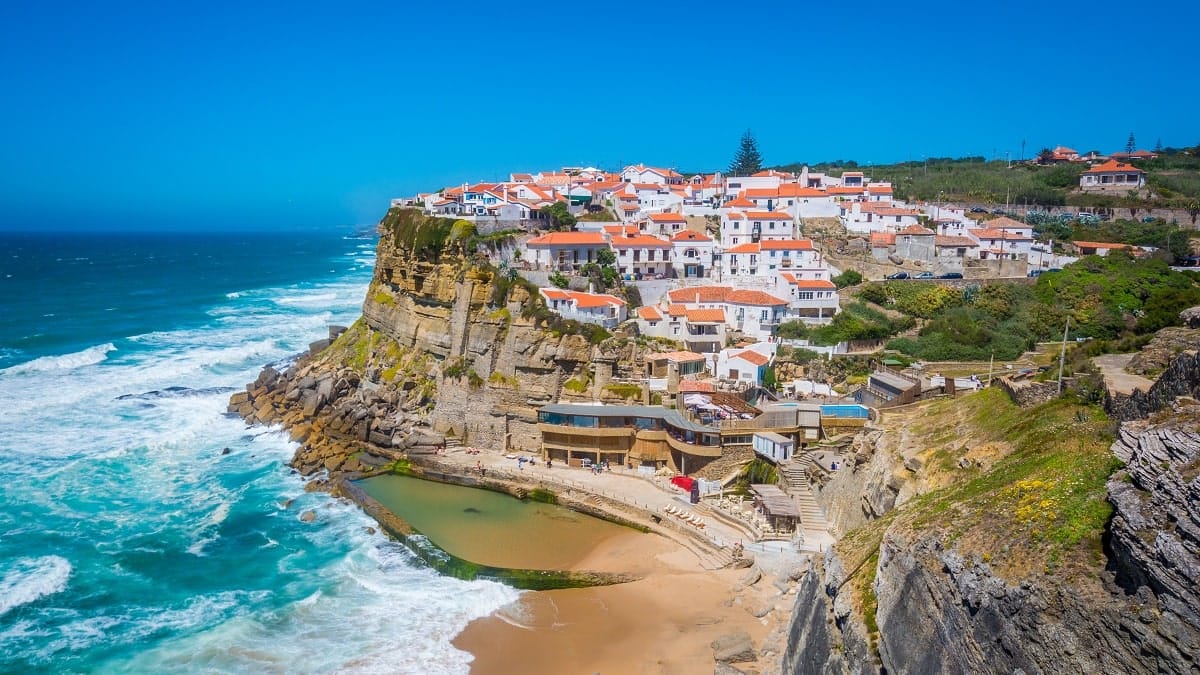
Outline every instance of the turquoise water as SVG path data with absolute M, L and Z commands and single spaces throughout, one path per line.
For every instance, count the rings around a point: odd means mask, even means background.
M 278 431 L 256 428 L 223 414 L 229 393 L 254 378 L 262 364 L 282 361 L 325 334 L 328 323 L 348 323 L 356 317 L 372 270 L 374 241 L 333 232 L 259 235 L 0 235 L 0 492 L 0 672 L 327 672 L 333 670 L 408 672 L 465 672 L 469 657 L 449 644 L 465 623 L 513 600 L 517 593 L 501 584 L 444 579 L 425 567 L 403 547 L 368 529 L 373 523 L 354 507 L 303 489 L 303 481 L 285 466 L 294 446 Z M 310 508 L 318 517 L 304 524 L 299 515 Z

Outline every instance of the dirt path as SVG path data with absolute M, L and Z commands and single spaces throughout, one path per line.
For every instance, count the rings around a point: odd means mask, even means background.
M 1126 372 L 1125 368 L 1136 354 L 1132 353 L 1129 354 L 1107 354 L 1093 358 L 1093 362 L 1100 370 L 1104 377 L 1107 388 L 1114 393 L 1129 394 L 1135 389 L 1146 391 L 1153 385 L 1154 381 L 1141 376 Z

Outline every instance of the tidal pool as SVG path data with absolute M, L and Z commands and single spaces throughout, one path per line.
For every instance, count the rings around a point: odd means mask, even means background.
M 561 570 L 572 568 L 603 542 L 635 532 L 630 529 L 555 505 L 519 500 L 508 495 L 486 490 L 434 482 L 404 476 L 382 475 L 360 481 L 359 486 L 370 496 L 451 555 L 479 564 L 497 567 L 528 569 Z

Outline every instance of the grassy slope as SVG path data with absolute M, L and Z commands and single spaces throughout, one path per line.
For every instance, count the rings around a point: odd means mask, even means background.
M 1030 409 L 1018 408 L 997 388 L 951 400 L 942 400 L 920 406 L 911 416 L 901 418 L 912 442 L 921 447 L 927 482 L 936 487 L 879 520 L 849 533 L 836 546 L 850 572 L 849 585 L 870 632 L 874 633 L 875 598 L 872 589 L 880 541 L 889 528 L 912 537 L 935 537 L 965 556 L 987 562 L 994 572 L 1011 583 L 1053 573 L 1060 581 L 1090 577 L 1104 564 L 1101 536 L 1112 511 L 1106 499 L 1106 479 L 1120 464 L 1108 450 L 1114 438 L 1112 425 L 1101 409 L 1062 399 Z M 958 468 L 958 459 L 965 456 L 977 464 L 969 469 Z

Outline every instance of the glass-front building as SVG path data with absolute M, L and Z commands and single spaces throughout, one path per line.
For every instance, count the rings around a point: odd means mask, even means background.
M 627 406 L 554 404 L 539 408 L 538 419 L 542 440 L 542 451 L 545 458 L 578 466 L 594 462 L 604 462 L 630 468 L 650 466 L 656 469 L 666 467 L 678 473 L 694 472 L 722 454 L 719 430 L 699 424 L 687 419 L 677 411 L 659 406 Z

